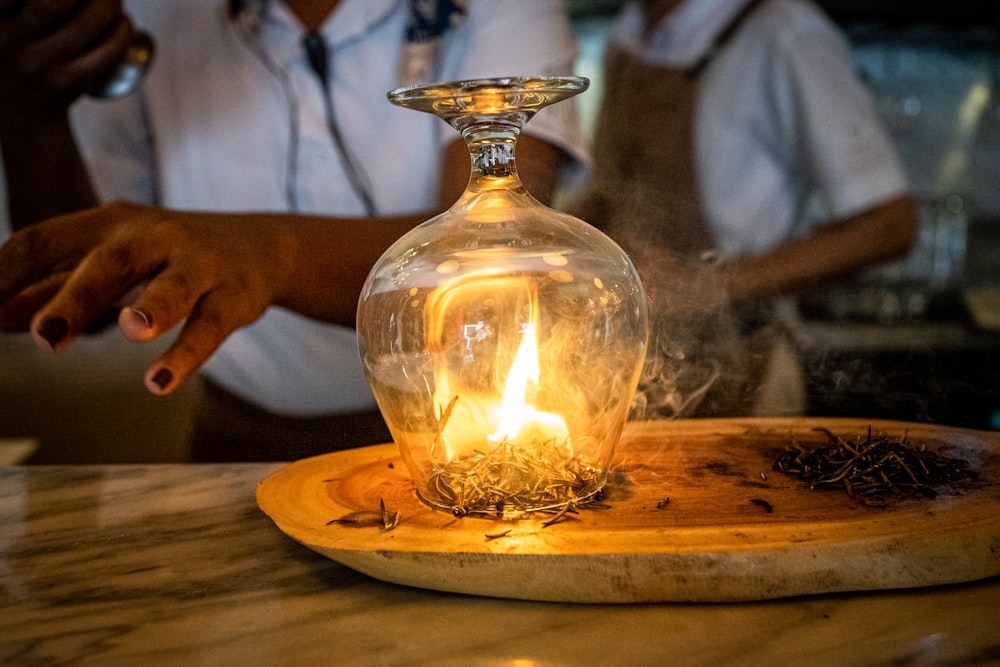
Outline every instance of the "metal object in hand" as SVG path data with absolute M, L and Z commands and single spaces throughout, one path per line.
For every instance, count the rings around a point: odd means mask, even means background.
M 119 99 L 132 93 L 141 83 L 152 62 L 154 53 L 154 43 L 152 38 L 149 34 L 139 30 L 135 30 L 128 48 L 117 68 L 110 76 L 94 85 L 88 92 L 91 97 L 108 100 Z

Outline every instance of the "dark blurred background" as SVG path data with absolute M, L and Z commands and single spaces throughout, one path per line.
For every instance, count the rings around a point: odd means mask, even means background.
M 806 361 L 810 415 L 894 418 L 1000 431 L 1000 4 L 965 0 L 815 0 L 847 36 L 860 78 L 869 86 L 908 175 L 921 213 L 918 245 L 905 259 L 870 271 L 834 287 L 804 295 L 789 304 L 785 316 Z M 619 0 L 575 0 L 572 4 L 581 43 L 580 73 L 592 78 L 599 96 L 602 40 L 609 19 L 621 4 Z M 595 94 L 581 101 L 588 119 L 599 98 Z

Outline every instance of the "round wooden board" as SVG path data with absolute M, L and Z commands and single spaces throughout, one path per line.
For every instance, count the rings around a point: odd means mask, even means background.
M 338 452 L 291 463 L 260 482 L 256 502 L 284 533 L 316 552 L 379 580 L 436 590 L 518 599 L 597 603 L 758 600 L 818 593 L 916 587 L 969 581 L 1000 575 L 1000 434 L 916 423 L 838 418 L 764 418 L 630 423 L 617 450 L 618 461 L 606 489 L 605 509 L 582 509 L 546 526 L 547 515 L 513 521 L 453 516 L 421 504 L 394 444 Z M 869 507 L 840 490 L 810 490 L 800 478 L 772 471 L 772 464 L 791 442 L 816 446 L 829 443 L 822 427 L 850 441 L 866 433 L 870 425 L 874 432 L 923 444 L 942 455 L 966 460 L 980 475 L 979 483 L 941 492 L 934 498 L 899 498 L 884 507 Z M 398 525 L 387 531 L 381 523 L 380 502 L 390 517 L 399 512 Z M 328 523 L 345 517 L 357 519 L 354 523 Z

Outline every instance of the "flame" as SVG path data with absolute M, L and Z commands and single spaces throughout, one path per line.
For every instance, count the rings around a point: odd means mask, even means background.
M 514 446 L 531 447 L 533 443 L 556 443 L 561 446 L 568 443 L 569 430 L 563 416 L 537 409 L 541 382 L 546 373 L 539 360 L 537 292 L 533 281 L 514 276 L 501 276 L 485 273 L 455 278 L 430 296 L 426 304 L 428 348 L 438 354 L 440 363 L 435 371 L 435 403 L 438 407 L 440 430 L 436 442 L 443 446 L 443 456 L 450 461 L 505 441 Z M 449 365 L 445 352 L 463 350 L 470 362 L 479 354 L 496 353 L 511 361 L 505 377 L 501 367 L 490 370 L 494 364 Z M 453 318 L 469 303 L 482 304 L 498 319 L 457 326 Z M 467 376 L 471 367 L 477 367 L 493 376 L 498 371 L 496 386 L 486 378 L 473 379 Z M 512 359 L 501 351 L 513 349 L 517 348 Z M 526 322 L 517 323 L 519 314 L 527 314 Z
M 518 444 L 529 442 L 534 438 L 564 440 L 568 435 L 568 428 L 563 418 L 556 414 L 537 410 L 535 404 L 540 376 L 540 371 L 536 323 L 530 322 L 524 326 L 523 338 L 510 370 L 499 409 L 497 430 L 488 438 L 493 442 L 501 442 L 505 439 Z

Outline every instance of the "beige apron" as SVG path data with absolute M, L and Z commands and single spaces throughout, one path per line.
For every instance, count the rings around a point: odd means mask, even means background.
M 649 295 L 652 325 L 649 351 L 633 416 L 646 419 L 697 416 L 738 416 L 752 414 L 775 334 L 771 304 L 763 301 L 702 310 L 680 309 L 669 300 L 676 287 L 666 290 L 663 265 L 677 266 L 674 280 L 691 283 L 694 275 L 711 275 L 706 265 L 715 245 L 704 215 L 695 170 L 693 135 L 699 76 L 708 58 L 689 70 L 646 64 L 623 49 L 610 47 L 605 57 L 604 98 L 594 137 L 594 171 L 573 213 L 607 232 L 634 258 Z M 751 2 L 722 33 L 710 55 L 732 35 L 757 2 Z M 654 266 L 647 250 L 669 251 L 671 262 L 663 262 L 662 253 Z

